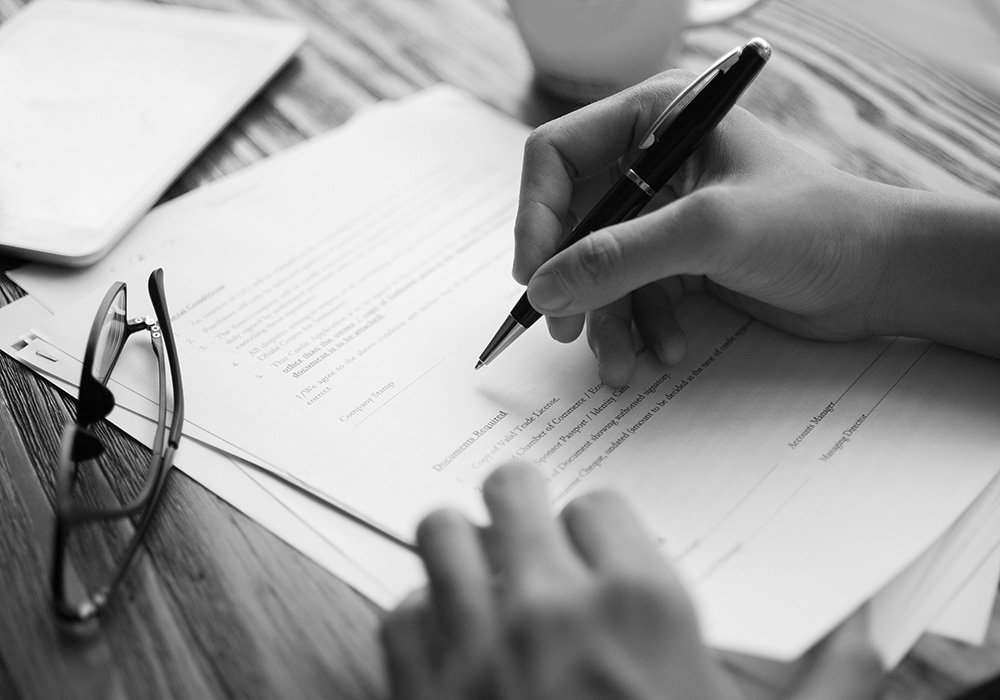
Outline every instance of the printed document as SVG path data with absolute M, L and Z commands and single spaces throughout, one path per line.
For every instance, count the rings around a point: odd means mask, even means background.
M 843 344 L 794 339 L 705 296 L 689 298 L 677 311 L 690 339 L 683 363 L 667 368 L 643 351 L 633 383 L 619 390 L 602 385 L 586 343 L 556 344 L 541 327 L 532 329 L 488 368 L 473 372 L 476 357 L 522 290 L 510 280 L 511 236 L 525 128 L 458 93 L 440 88 L 409 100 L 403 129 L 391 108 L 279 159 L 267 177 L 238 178 L 155 213 L 108 260 L 78 276 L 80 303 L 36 329 L 41 338 L 79 357 L 93 310 L 106 285 L 115 278 L 128 280 L 130 316 L 145 307 L 145 276 L 161 265 L 181 354 L 189 421 L 219 446 L 234 445 L 265 467 L 406 541 L 420 517 L 436 505 L 453 504 L 482 519 L 477 490 L 491 469 L 510 458 L 533 461 L 546 479 L 555 507 L 590 488 L 614 488 L 625 494 L 695 592 L 709 643 L 720 648 L 784 659 L 794 659 L 884 586 L 942 536 L 998 473 L 1000 448 L 994 428 L 1000 415 L 1000 364 L 926 342 L 890 338 Z M 124 356 L 120 379 L 149 397 L 147 353 Z M 195 223 L 183 215 L 195 201 L 203 214 Z

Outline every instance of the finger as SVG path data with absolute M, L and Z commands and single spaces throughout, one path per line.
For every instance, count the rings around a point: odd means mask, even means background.
M 862 700 L 873 699 L 879 695 L 884 675 L 884 668 L 868 637 L 867 613 L 863 610 L 848 620 L 815 650 L 813 659 L 807 664 L 786 700 Z
M 505 573 L 509 585 L 515 587 L 532 583 L 545 578 L 558 577 L 577 572 L 580 568 L 561 529 L 556 524 L 545 495 L 542 479 L 534 466 L 512 462 L 493 471 L 484 484 L 483 496 L 493 522 L 487 532 L 489 540 L 489 555 L 496 570 Z
M 564 507 L 560 517 L 572 543 L 583 560 L 596 571 L 608 573 L 621 573 L 653 578 L 676 579 L 656 547 L 652 539 L 633 512 L 617 493 L 602 490 L 588 493 L 574 499 Z
M 615 165 L 622 155 L 637 145 L 656 117 L 683 84 L 683 75 L 676 71 L 669 78 L 650 82 L 580 109 L 540 127 L 531 133 L 525 144 L 518 212 L 515 223 L 514 277 L 524 285 L 539 266 L 554 253 L 562 236 L 573 197 L 576 180 L 586 178 Z
M 702 275 L 729 270 L 732 260 L 742 260 L 746 247 L 752 244 L 739 235 L 745 217 L 739 212 L 730 188 L 710 187 L 696 192 L 662 208 L 626 222 L 597 231 L 559 253 L 540 266 L 528 283 L 527 293 L 532 306 L 547 316 L 566 316 L 596 309 L 656 280 L 681 275 Z
M 579 315 L 564 317 L 545 317 L 551 337 L 556 340 L 563 343 L 568 343 L 573 341 L 579 336 L 583 329 L 585 321 L 585 316 L 581 314 Z
M 433 627 L 430 623 L 425 592 L 409 595 L 383 622 L 381 636 L 390 681 L 391 697 L 395 700 L 436 700 L 444 696 L 439 663 L 434 651 L 437 647 Z
M 660 283 L 654 283 L 637 289 L 633 294 L 633 312 L 636 326 L 639 330 L 646 344 L 653 350 L 660 361 L 669 366 L 677 365 L 683 358 L 686 352 L 686 337 L 675 315 L 674 304 L 680 297 L 680 278 L 673 277 Z M 667 289 L 667 285 L 677 287 L 675 295 L 670 294 Z
M 476 529 L 464 515 L 452 510 L 438 510 L 423 519 L 417 529 L 417 545 L 427 571 L 432 599 L 437 620 L 448 645 L 470 660 L 479 659 L 486 655 L 495 631 L 495 624 L 492 600 L 492 576 Z
M 615 388 L 625 386 L 630 380 L 635 368 L 635 345 L 632 333 L 632 299 L 630 294 L 605 307 L 592 311 L 587 317 L 587 334 L 588 342 L 598 362 L 599 376 L 604 383 Z

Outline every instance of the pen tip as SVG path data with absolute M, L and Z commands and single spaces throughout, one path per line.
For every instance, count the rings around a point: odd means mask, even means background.
M 476 366 L 475 365 L 475 370 L 477 370 L 484 366 L 485 364 L 482 360 L 478 360 Z

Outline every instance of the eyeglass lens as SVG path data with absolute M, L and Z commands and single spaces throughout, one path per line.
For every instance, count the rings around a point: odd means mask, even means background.
M 83 617 L 87 617 L 92 607 L 88 598 L 92 598 L 97 605 L 102 605 L 112 583 L 127 563 L 136 528 L 130 518 L 109 518 L 75 524 L 65 529 L 62 556 L 64 561 L 60 572 L 63 577 L 62 588 L 66 593 L 66 602 Z M 93 508 L 108 508 L 116 506 L 119 499 L 95 462 L 89 461 L 79 465 L 74 476 L 74 500 Z
M 123 286 L 116 295 L 113 301 L 109 306 L 102 325 L 100 334 L 97 339 L 95 350 L 93 370 L 93 376 L 102 383 L 106 383 L 122 345 L 126 331 L 127 324 L 126 309 L 126 290 Z
M 87 516 L 62 516 L 57 525 L 54 572 L 55 597 L 69 618 L 86 619 L 95 612 L 122 575 L 138 544 L 149 502 L 150 471 L 161 457 L 156 453 L 145 460 L 145 468 L 129 472 L 114 472 L 112 465 L 101 465 L 102 442 L 92 431 L 98 428 L 86 422 L 68 427 L 64 437 L 60 462 L 60 480 L 65 488 L 63 505 L 83 508 L 91 513 Z M 92 365 L 84 370 L 101 384 L 106 384 L 131 332 L 127 322 L 126 291 L 123 284 L 107 303 L 93 336 Z M 145 327 L 137 324 L 135 330 Z

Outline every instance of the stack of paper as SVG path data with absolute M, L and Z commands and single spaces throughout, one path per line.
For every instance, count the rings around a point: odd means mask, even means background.
M 81 272 L 29 266 L 11 274 L 32 297 L 2 309 L 3 348 L 63 386 L 74 385 L 94 308 L 112 280 L 130 283 L 129 315 L 148 312 L 144 281 L 152 267 L 163 267 L 188 400 L 186 430 L 177 465 L 386 607 L 423 582 L 419 563 L 408 546 L 419 518 L 433 507 L 450 503 L 482 519 L 477 488 L 491 469 L 509 459 L 533 460 L 545 476 L 555 507 L 588 489 L 615 488 L 629 499 L 691 586 L 709 643 L 724 651 L 792 662 L 854 612 L 869 605 L 872 638 L 892 666 L 926 629 L 981 642 L 1000 571 L 1000 363 L 938 345 L 893 337 L 840 345 L 792 338 L 704 296 L 691 299 L 679 310 L 690 340 L 684 363 L 668 369 L 644 352 L 632 385 L 616 391 L 601 384 L 586 344 L 559 345 L 535 328 L 487 369 L 474 373 L 475 358 L 521 290 L 510 279 L 513 221 L 526 128 L 443 86 L 364 113 L 337 130 L 154 210 L 106 261 Z M 112 381 L 119 407 L 112 420 L 140 438 L 149 438 L 154 392 L 147 348 L 137 345 L 124 355 Z

